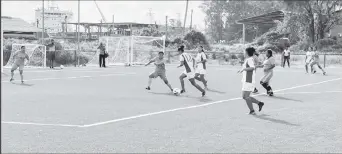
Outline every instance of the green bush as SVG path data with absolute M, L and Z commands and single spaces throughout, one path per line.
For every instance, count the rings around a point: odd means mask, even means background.
M 184 40 L 187 42 L 188 46 L 187 48 L 189 49 L 193 49 L 197 47 L 198 45 L 202 45 L 206 50 L 210 49 L 209 43 L 208 42 L 204 34 L 203 33 L 192 30 L 193 31 L 191 31 L 185 35 Z
M 330 47 L 337 44 L 337 41 L 333 39 L 329 38 L 324 38 L 326 39 L 321 39 L 317 41 L 314 45 L 317 49 L 321 49 Z

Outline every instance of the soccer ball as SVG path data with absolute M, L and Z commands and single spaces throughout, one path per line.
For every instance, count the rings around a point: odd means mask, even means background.
M 60 65 L 60 69 L 63 69 L 65 67 L 62 65 Z
M 181 90 L 177 88 L 174 88 L 173 90 L 173 94 L 177 96 L 180 95 Z

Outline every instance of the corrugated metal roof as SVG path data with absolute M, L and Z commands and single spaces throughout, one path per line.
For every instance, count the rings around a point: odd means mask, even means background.
M 6 16 L 2 16 L 1 19 L 2 24 L 3 22 L 3 28 L 4 32 L 8 32 L 12 31 L 17 32 L 37 32 L 41 31 L 41 30 L 32 25 L 31 25 L 25 21 L 19 18 L 15 18 Z

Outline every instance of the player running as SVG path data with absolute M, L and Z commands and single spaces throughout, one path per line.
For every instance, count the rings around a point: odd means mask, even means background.
M 152 81 L 153 78 L 157 78 L 159 76 L 170 89 L 172 92 L 173 90 L 173 89 L 169 83 L 166 77 L 166 71 L 165 66 L 166 60 L 164 58 L 164 52 L 159 52 L 158 55 L 158 57 L 156 57 L 148 62 L 148 63 L 144 65 L 147 66 L 152 63 L 153 63 L 153 61 L 156 66 L 155 71 L 149 75 L 148 87 L 145 89 L 149 90 L 152 88 L 150 88 Z
M 205 87 L 206 91 L 208 89 L 207 86 L 207 79 L 206 81 L 204 77 L 206 73 L 206 66 L 207 58 L 205 53 L 204 52 L 203 46 L 200 46 L 198 49 L 198 53 L 196 57 L 196 68 L 195 79 L 202 82 Z
M 19 70 L 21 78 L 21 82 L 24 83 L 23 76 L 23 71 L 25 63 L 25 59 L 29 60 L 29 56 L 26 54 L 25 50 L 25 46 L 21 46 L 21 50 L 14 53 L 13 57 L 15 60 L 15 61 L 11 69 L 11 77 L 10 82 L 14 80 L 14 72 L 19 66 Z
M 243 74 L 242 81 L 242 96 L 245 101 L 246 101 L 247 105 L 250 110 L 249 114 L 255 115 L 255 112 L 253 108 L 253 104 L 252 103 L 258 104 L 259 108 L 259 112 L 261 111 L 263 106 L 264 106 L 264 103 L 259 101 L 254 98 L 250 96 L 251 92 L 254 90 L 255 86 L 255 66 L 253 56 L 255 52 L 255 49 L 252 47 L 250 47 L 246 49 L 246 57 L 247 57 L 243 65 L 243 68 L 237 73 L 241 73 Z
M 195 76 L 195 61 L 193 57 L 189 54 L 188 53 L 184 53 L 184 47 L 183 45 L 178 48 L 178 52 L 180 53 L 180 60 L 181 64 L 178 67 L 178 68 L 183 66 L 185 67 L 185 71 L 183 72 L 179 78 L 181 83 L 181 87 L 182 87 L 181 93 L 185 93 L 184 78 L 188 77 L 188 78 L 192 85 L 198 89 L 198 90 L 202 92 L 202 97 L 205 96 L 205 90 L 201 88 L 198 84 L 197 85 L 194 78 Z
M 310 64 L 311 70 L 311 71 L 313 74 L 317 72 L 316 71 L 314 68 L 314 65 L 317 65 L 320 70 L 321 68 L 321 70 L 323 73 L 324 76 L 326 73 L 322 67 L 321 66 L 319 62 L 319 55 L 317 51 L 314 51 L 312 54 L 312 59 Z
M 308 67 L 313 59 L 313 53 L 314 55 L 313 48 L 314 47 L 309 47 L 309 49 L 306 53 L 305 62 L 306 64 L 305 65 L 306 73 L 308 73 Z M 313 69 L 312 67 L 311 70 Z
M 259 53 L 255 52 L 253 56 L 254 63 L 255 65 L 259 65 L 259 60 L 258 56 L 259 58 Z M 258 88 L 257 90 L 256 86 L 253 92 L 254 93 L 258 93 Z M 257 69 L 256 67 L 255 70 L 255 74 L 257 70 Z
M 266 56 L 267 58 L 263 63 L 263 64 L 256 67 L 263 68 L 264 68 L 264 76 L 261 78 L 260 83 L 267 91 L 267 93 L 269 96 L 273 96 L 273 92 L 271 86 L 269 84 L 270 81 L 273 76 L 273 70 L 276 65 L 275 64 L 275 59 L 274 59 L 272 50 L 267 50 Z

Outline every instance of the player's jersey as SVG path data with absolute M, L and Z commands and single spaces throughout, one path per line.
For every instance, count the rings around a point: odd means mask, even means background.
M 319 54 L 317 52 L 313 52 L 312 59 L 313 57 L 313 61 L 318 62 L 319 60 Z
M 275 60 L 273 56 L 268 58 L 263 62 L 264 68 L 264 72 L 273 72 L 273 69 L 267 70 L 273 65 L 275 65 Z
M 312 60 L 314 52 L 310 51 L 308 51 L 307 53 L 306 51 L 306 55 L 307 57 L 306 62 L 310 62 Z
M 15 62 L 13 62 L 17 65 L 24 65 L 25 59 L 28 59 L 29 56 L 27 54 L 20 51 L 18 51 L 14 54 Z
M 196 58 L 196 62 L 200 62 L 207 59 L 206 56 L 207 55 L 203 52 L 201 52 L 197 54 Z M 204 63 L 198 63 L 197 65 L 197 69 L 202 69 L 206 70 L 206 62 L 202 62 Z
M 255 71 L 243 71 L 242 74 L 243 75 L 242 78 L 242 82 L 250 83 L 254 84 L 255 82 Z M 246 68 L 253 67 L 255 68 L 254 60 L 253 57 L 250 57 L 246 59 L 243 65 L 243 69 Z
M 161 59 L 158 57 L 157 57 L 153 59 L 154 63 L 156 66 L 155 70 L 158 71 L 165 71 L 166 70 L 165 67 L 166 60 L 164 59 L 165 58 Z
M 180 56 L 180 61 L 183 61 L 184 63 L 185 70 L 187 73 L 194 72 L 194 68 L 195 62 L 193 58 L 190 54 L 186 53 L 182 53 Z

